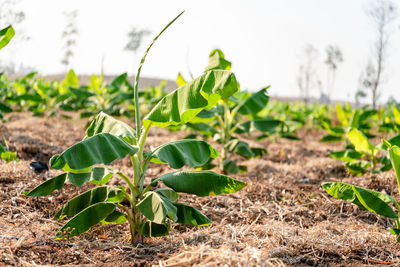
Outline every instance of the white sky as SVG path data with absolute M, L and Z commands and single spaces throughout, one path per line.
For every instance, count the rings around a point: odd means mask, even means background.
M 267 85 L 271 84 L 270 95 L 297 96 L 299 92 L 296 82 L 296 74 L 304 46 L 308 43 L 313 44 L 320 52 L 320 77 L 324 83 L 326 79 L 326 68 L 323 62 L 325 58 L 325 48 L 330 44 L 336 44 L 343 50 L 344 60 L 338 69 L 334 98 L 353 101 L 358 85 L 359 74 L 367 62 L 374 39 L 374 32 L 371 24 L 363 11 L 369 1 L 363 0 L 208 0 L 195 1 L 191 0 L 149 0 L 145 1 L 127 0 L 106 1 L 102 0 L 22 0 L 18 6 L 26 12 L 26 21 L 21 26 L 31 40 L 23 44 L 13 43 L 1 52 L 1 57 L 13 57 L 14 61 L 34 67 L 43 74 L 59 73 L 65 71 L 60 62 L 62 57 L 62 43 L 60 37 L 66 23 L 62 11 L 77 9 L 79 13 L 78 22 L 79 36 L 71 66 L 80 74 L 99 74 L 102 55 L 105 57 L 104 68 L 107 74 L 131 73 L 153 36 L 181 11 L 186 10 L 185 14 L 165 32 L 153 47 L 142 70 L 142 76 L 175 79 L 178 72 L 182 72 L 188 78 L 188 65 L 195 76 L 201 74 L 207 64 L 209 52 L 216 47 L 222 49 L 227 59 L 233 62 L 232 68 L 241 84 L 242 89 L 257 90 Z M 400 77 L 400 59 L 399 42 L 400 30 L 396 29 L 393 35 L 391 51 L 382 100 L 386 100 L 389 95 L 394 95 L 399 101 Z M 126 36 L 131 25 L 145 27 L 152 31 L 152 35 L 146 39 L 136 58 L 130 53 L 122 50 L 128 40 Z M 320 95 L 316 89 L 313 95 Z

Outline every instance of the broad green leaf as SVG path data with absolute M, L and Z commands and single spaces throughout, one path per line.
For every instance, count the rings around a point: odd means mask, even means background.
M 170 201 L 175 202 L 178 198 L 179 197 L 178 193 L 171 189 L 167 188 L 158 188 L 153 191 L 155 192 L 162 195 L 170 200 Z
M 38 186 L 32 190 L 28 191 L 29 192 L 24 192 L 24 195 L 28 196 L 33 197 L 45 196 L 51 193 L 56 189 L 60 190 L 64 185 L 65 181 L 67 177 L 67 173 L 62 173 L 64 174 L 59 175 L 48 180 Z
M 11 25 L 7 27 L 0 30 L 0 50 L 8 44 L 15 34 L 15 32 L 12 26 Z
M 153 222 L 147 221 L 144 222 L 144 223 L 139 226 L 138 231 L 141 235 L 149 237 L 154 237 L 165 236 L 169 234 L 169 231 L 170 227 L 169 223 L 163 224 L 158 224 Z
M 390 197 L 386 194 L 380 193 L 381 192 L 376 192 L 372 193 L 371 190 L 367 190 L 359 187 L 351 186 L 361 204 L 368 210 L 371 212 L 378 214 L 378 215 L 390 218 L 397 218 L 398 216 L 393 210 L 386 202 L 381 199 Z M 381 195 L 381 197 L 378 197 L 377 194 Z
M 164 223 L 167 216 L 171 219 L 175 221 L 177 220 L 176 213 L 177 213 L 177 209 L 169 199 L 155 192 L 148 192 L 144 194 L 143 198 L 137 205 L 138 208 L 146 218 L 155 223 L 160 224 Z
M 118 158 L 122 158 L 129 154 L 133 154 L 137 152 L 137 148 L 129 144 L 121 138 L 108 133 L 100 133 L 84 140 L 72 146 L 63 152 L 62 154 L 53 156 L 50 161 L 51 167 L 55 169 L 63 169 L 67 164 L 70 169 L 82 169 L 87 168 L 95 164 L 104 164 L 106 165 Z
M 109 215 L 103 220 L 100 223 L 104 225 L 106 224 L 113 223 L 123 223 L 127 221 L 126 215 L 123 213 L 117 210 L 113 210 L 115 211 L 113 212 Z
M 186 84 L 187 83 L 185 79 L 183 77 L 181 73 L 180 74 L 179 72 L 176 80 L 176 85 L 177 83 L 178 87 L 180 87 Z
M 376 117 L 377 120 L 378 118 L 378 114 L 377 110 L 369 109 L 370 110 L 366 110 L 361 113 L 358 120 L 360 124 L 365 124 L 367 119 L 372 119 Z
M 264 88 L 253 94 L 248 98 L 245 100 L 240 104 L 239 105 L 240 107 L 237 112 L 243 115 L 249 115 L 256 116 L 261 110 L 265 108 L 269 100 L 269 96 L 267 94 L 267 89 L 271 86 L 267 86 L 269 87 Z
M 333 158 L 341 160 L 350 163 L 355 161 L 359 159 L 363 156 L 363 154 L 353 150 L 343 150 L 345 151 L 331 152 L 329 155 Z
M 86 135 L 85 139 L 100 133 L 108 133 L 122 138 L 129 143 L 132 144 L 135 139 L 136 133 L 135 135 L 135 130 L 125 123 L 114 118 L 110 116 L 103 112 L 100 112 L 90 124 L 86 131 Z
M 183 224 L 187 224 L 197 226 L 204 226 L 209 225 L 213 222 L 212 221 L 196 209 L 188 205 L 181 203 L 174 203 L 174 205 L 177 209 L 177 215 L 178 219 L 176 222 Z
M 188 164 L 191 168 L 196 167 L 202 166 L 208 162 L 210 158 L 216 158 L 219 152 L 206 142 L 201 140 L 191 139 L 180 140 L 171 142 L 158 147 L 153 150 L 154 152 L 153 156 L 164 162 L 169 164 L 171 168 L 178 169 Z
M 167 186 L 171 188 L 177 192 L 182 192 L 192 194 L 199 196 L 213 196 L 225 193 L 233 193 L 241 189 L 246 186 L 246 183 L 236 180 L 224 175 L 218 174 L 214 172 L 210 171 L 179 171 L 166 174 L 156 179 L 161 181 Z
M 215 49 L 210 53 L 209 57 L 209 61 L 208 65 L 205 70 L 205 72 L 211 70 L 230 70 L 231 68 L 231 62 L 226 60 L 223 53 L 220 49 Z
M 253 152 L 252 150 L 246 142 L 241 141 L 237 139 L 235 139 L 230 141 L 229 141 L 226 147 L 229 150 L 227 151 L 233 152 L 248 159 L 256 156 Z
M 348 127 L 349 126 L 349 122 L 348 120 L 345 112 L 339 103 L 337 103 L 336 106 L 336 110 L 338 119 L 344 127 Z
M 73 198 L 68 202 L 54 215 L 54 219 L 58 220 L 63 218 L 67 216 L 72 216 L 80 212 L 90 206 L 96 203 L 103 202 L 119 202 L 123 200 L 124 196 L 121 188 L 114 186 L 102 186 L 100 187 L 96 187 L 81 194 Z M 110 200 L 116 200 L 118 201 L 109 201 Z
M 235 174 L 239 172 L 239 167 L 234 161 L 229 159 L 225 159 L 224 161 L 223 159 L 223 169 L 226 173 Z
M 111 86 L 112 86 L 116 88 L 121 88 L 123 84 L 124 85 L 127 81 L 127 77 L 128 77 L 127 73 L 124 73 L 118 76 L 111 82 Z
M 83 233 L 87 231 L 94 225 L 101 222 L 103 220 L 109 215 L 113 213 L 117 205 L 113 203 L 104 202 L 100 202 L 86 208 L 76 215 L 68 222 L 61 228 L 57 234 L 57 237 L 61 239 L 69 238 Z
M 400 194 L 400 148 L 397 146 L 391 146 L 389 149 L 389 154 L 392 165 L 395 171 L 398 185 L 399 191 Z
M 375 155 L 376 151 L 374 146 L 370 143 L 368 139 L 362 132 L 355 128 L 351 128 L 347 133 L 347 137 L 354 146 L 356 151 L 362 153 L 368 154 L 371 155 Z
M 203 109 L 210 109 L 216 104 L 219 99 L 226 99 L 238 90 L 238 85 L 234 74 L 228 71 L 214 70 L 208 72 L 172 92 L 159 101 L 158 103 L 143 120 L 144 127 L 148 127 L 149 123 L 155 126 L 163 127 L 182 124 L 189 122 L 192 119 Z
M 361 207 L 364 207 L 358 198 L 358 197 L 352 187 L 359 191 L 363 190 L 368 192 L 369 194 L 373 195 L 378 198 L 382 201 L 387 204 L 391 203 L 395 203 L 395 199 L 389 195 L 355 186 L 350 184 L 338 182 L 327 182 L 322 184 L 323 189 L 329 194 L 334 197 L 340 199 L 348 201 Z

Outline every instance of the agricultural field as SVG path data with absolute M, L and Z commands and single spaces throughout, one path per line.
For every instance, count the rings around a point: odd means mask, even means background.
M 62 81 L 48 80 L 33 73 L 14 79 L 0 73 L 0 266 L 74 265 L 101 266 L 333 266 L 400 265 L 400 207 L 398 203 L 400 188 L 400 106 L 394 102 L 376 109 L 365 106 L 357 109 L 349 104 L 333 105 L 277 102 L 269 98 L 269 85 L 255 92 L 240 90 L 239 82 L 231 69 L 231 63 L 220 49 L 212 50 L 203 73 L 190 79 L 178 73 L 176 81 L 177 89 L 171 92 L 165 91 L 165 82 L 158 86 L 140 87 L 140 74 L 147 55 L 162 33 L 178 19 L 182 12 L 158 34 L 147 49 L 138 68 L 135 83 L 128 82 L 127 74 L 118 75 L 112 82 L 105 82 L 103 75 L 92 76 L 88 84 L 82 84 L 72 68 Z M 13 38 L 14 29 L 10 26 L 0 31 L 0 50 Z

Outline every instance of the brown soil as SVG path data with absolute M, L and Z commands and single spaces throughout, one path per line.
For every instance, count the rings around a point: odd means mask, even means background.
M 321 182 L 334 180 L 348 182 L 394 195 L 397 187 L 393 171 L 381 174 L 369 174 L 359 177 L 350 177 L 339 162 L 329 157 L 329 152 L 339 150 L 340 144 L 319 144 L 320 132 L 303 130 L 299 134 L 303 141 L 292 141 L 281 139 L 259 143 L 249 140 L 253 145 L 262 146 L 270 152 L 260 158 L 246 160 L 234 158 L 249 169 L 248 173 L 233 176 L 248 183 L 246 188 L 234 194 L 205 198 L 182 195 L 181 202 L 191 203 L 215 222 L 209 227 L 195 227 L 173 224 L 170 236 L 162 238 L 147 238 L 142 246 L 134 247 L 129 244 L 129 232 L 126 224 L 97 226 L 83 235 L 64 241 L 55 239 L 56 231 L 64 224 L 51 218 L 67 200 L 91 187 L 87 185 L 76 187 L 69 185 L 47 197 L 35 198 L 25 197 L 22 193 L 41 183 L 50 176 L 36 174 L 28 168 L 31 161 L 48 161 L 51 156 L 62 151 L 83 138 L 86 121 L 75 118 L 73 121 L 60 118 L 40 118 L 22 113 L 11 115 L 12 119 L 0 128 L 0 135 L 6 136 L 12 150 L 17 152 L 22 161 L 15 163 L 0 162 L 0 266 L 68 265 L 103 266 L 189 266 L 193 265 L 220 266 L 347 266 L 400 264 L 400 246 L 389 232 L 390 222 L 342 201 L 331 198 L 320 187 Z M 152 128 L 147 143 L 154 146 L 186 136 L 184 132 L 169 132 L 165 129 Z M 153 178 L 171 170 L 167 166 L 151 165 L 148 177 Z M 118 160 L 112 164 L 127 174 L 132 175 L 128 160 Z M 122 182 L 116 179 L 110 183 L 117 184 Z M 57 171 L 51 170 L 50 175 L 56 175 Z

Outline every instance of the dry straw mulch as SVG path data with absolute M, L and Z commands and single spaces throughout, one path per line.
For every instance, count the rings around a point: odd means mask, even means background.
M 233 176 L 248 183 L 245 189 L 234 194 L 205 198 L 182 195 L 180 201 L 193 204 L 215 222 L 209 227 L 195 227 L 173 224 L 170 236 L 163 238 L 148 238 L 141 247 L 129 246 L 129 233 L 126 225 L 112 225 L 98 226 L 81 236 L 65 241 L 55 240 L 55 232 L 64 223 L 55 221 L 52 217 L 65 201 L 90 188 L 90 184 L 79 188 L 69 185 L 47 197 L 37 198 L 26 198 L 22 193 L 41 183 L 49 177 L 35 174 L 28 168 L 31 161 L 47 161 L 54 154 L 62 151 L 83 138 L 85 121 L 76 118 L 72 121 L 59 118 L 38 118 L 24 113 L 12 114 L 12 119 L 0 128 L 0 134 L 5 135 L 11 146 L 21 159 L 19 163 L 0 164 L 0 266 L 74 265 L 101 266 L 259 266 L 325 266 L 400 265 L 400 246 L 387 230 L 391 223 L 350 204 L 328 197 L 320 187 L 320 182 L 332 180 L 349 182 L 395 195 L 397 187 L 393 171 L 377 175 L 368 174 L 360 177 L 350 177 L 342 167 L 341 163 L 329 157 L 329 152 L 340 149 L 340 144 L 322 144 L 318 142 L 321 133 L 304 130 L 300 133 L 303 141 L 291 141 L 285 140 L 263 141 L 259 144 L 270 152 L 260 158 L 248 160 L 236 159 L 248 167 L 249 173 Z M 147 142 L 154 146 L 185 136 L 183 132 L 170 133 L 165 129 L 153 128 Z M 152 178 L 171 170 L 165 166 L 151 165 L 148 177 Z M 118 160 L 112 164 L 131 175 L 129 160 Z M 110 182 L 117 185 L 122 182 L 116 179 Z M 58 174 L 53 170 L 50 175 Z

